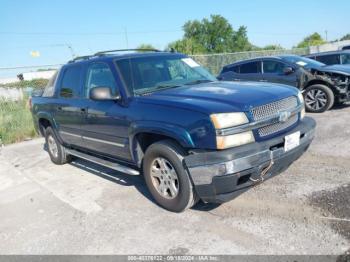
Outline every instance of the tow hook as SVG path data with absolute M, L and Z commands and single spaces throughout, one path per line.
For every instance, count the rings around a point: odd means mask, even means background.
M 261 171 L 259 178 L 255 179 L 254 179 L 250 177 L 249 179 L 256 184 L 262 183 L 264 180 L 264 178 L 269 171 L 270 171 L 274 164 L 273 154 L 271 150 L 270 153 L 270 160 L 271 158 L 269 165 Z

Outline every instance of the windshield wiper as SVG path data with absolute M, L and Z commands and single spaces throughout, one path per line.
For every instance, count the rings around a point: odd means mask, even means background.
M 140 92 L 136 92 L 140 95 L 144 95 L 157 91 L 164 89 L 168 89 L 173 88 L 180 87 L 180 85 L 158 85 L 153 88 L 146 90 L 142 92 L 142 91 Z
M 212 80 L 206 79 L 201 79 L 193 81 L 186 83 L 184 84 L 186 85 L 192 85 L 204 83 L 213 82 Z

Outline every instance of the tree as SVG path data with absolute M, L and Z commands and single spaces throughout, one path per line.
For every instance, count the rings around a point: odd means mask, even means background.
M 186 22 L 183 27 L 184 33 L 183 39 L 174 42 L 168 45 L 178 51 L 191 54 L 204 53 L 219 53 L 251 50 L 252 46 L 248 40 L 246 27 L 241 26 L 236 33 L 227 19 L 219 15 L 211 15 L 209 19 L 205 18 L 200 21 L 196 20 Z
M 326 42 L 319 33 L 316 32 L 304 38 L 297 46 L 299 48 L 303 48 L 311 46 L 316 46 L 321 45 L 325 43 L 327 43 Z
M 347 34 L 340 39 L 340 41 L 349 40 L 350 40 L 350 33 L 348 34 Z
M 281 45 L 277 44 L 270 44 L 272 45 L 267 45 L 260 49 L 265 50 L 282 50 L 284 49 Z
M 154 47 L 150 44 L 141 44 L 135 49 L 157 49 Z
M 188 54 L 193 54 L 206 53 L 204 47 L 195 40 L 191 38 L 184 38 L 180 40 L 178 40 L 169 44 L 168 47 L 169 50 L 173 49 L 180 52 Z

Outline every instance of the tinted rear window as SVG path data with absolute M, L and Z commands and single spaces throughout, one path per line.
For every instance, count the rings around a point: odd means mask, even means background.
M 260 73 L 261 72 L 260 67 L 261 63 L 259 62 L 251 62 L 244 64 L 240 65 L 240 72 L 241 74 L 245 74 Z
M 80 91 L 81 75 L 82 70 L 81 66 L 71 66 L 67 68 L 66 68 L 63 74 L 63 78 L 61 83 L 60 94 L 61 97 L 70 98 L 74 98 L 79 96 L 80 95 Z

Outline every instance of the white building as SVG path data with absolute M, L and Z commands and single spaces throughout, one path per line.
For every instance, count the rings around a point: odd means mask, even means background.
M 46 71 L 40 71 L 30 72 L 22 73 L 23 76 L 23 80 L 43 79 L 49 79 L 53 76 L 56 71 L 57 70 L 48 70 Z
M 310 46 L 310 53 L 317 53 L 321 52 L 334 51 L 343 50 L 341 49 L 345 46 L 349 46 L 350 44 L 350 40 L 346 40 L 344 41 L 340 41 L 332 43 L 328 43 L 323 45 L 317 46 Z

